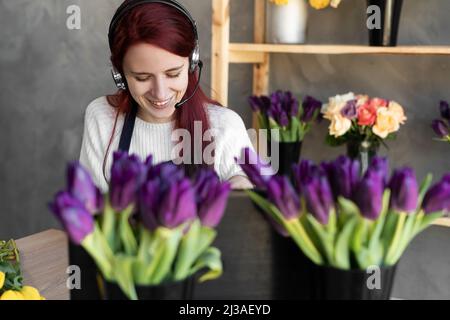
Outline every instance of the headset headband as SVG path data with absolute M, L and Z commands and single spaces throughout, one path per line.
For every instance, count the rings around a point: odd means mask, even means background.
M 192 26 L 193 31 L 195 36 L 196 46 L 198 45 L 198 35 L 196 23 L 186 8 L 184 8 L 181 4 L 174 0 L 137 0 L 135 1 L 130 1 L 122 3 L 114 15 L 110 24 L 108 36 L 110 49 L 112 50 L 112 46 L 114 38 L 114 34 L 118 23 L 125 15 L 127 13 L 134 8 L 140 5 L 152 3 L 160 3 L 168 5 L 178 10 L 186 16 L 189 20 Z

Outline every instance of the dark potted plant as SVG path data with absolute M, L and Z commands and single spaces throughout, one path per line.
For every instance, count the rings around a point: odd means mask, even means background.
M 293 278 L 283 284 L 288 292 L 294 286 L 307 286 L 301 294 L 288 298 L 317 299 L 388 299 L 392 288 L 397 262 L 413 238 L 446 212 L 450 211 L 450 173 L 446 174 L 439 182 L 430 187 L 431 175 L 427 176 L 419 187 L 413 170 L 407 167 L 395 170 L 390 177 L 387 159 L 377 157 L 373 159 L 364 175 L 360 176 L 359 161 L 341 155 L 336 161 L 323 163 L 316 165 L 305 159 L 294 167 L 294 175 L 298 185 L 295 189 L 285 176 L 273 175 L 262 176 L 258 166 L 253 164 L 240 164 L 254 184 L 265 190 L 266 196 L 251 190 L 247 191 L 252 200 L 268 215 L 271 222 L 281 234 L 288 235 L 295 243 L 307 259 L 302 263 L 303 267 L 296 266 L 295 272 L 302 274 L 307 281 L 302 283 L 295 283 Z M 299 251 L 297 258 L 290 256 L 292 260 L 303 260 Z
M 319 118 L 322 103 L 311 96 L 305 96 L 301 106 L 299 106 L 299 100 L 289 91 L 285 91 L 277 90 L 269 96 L 253 96 L 249 97 L 249 103 L 258 121 L 259 128 L 265 135 L 267 143 L 267 154 L 272 162 L 272 167 L 281 174 L 290 176 L 291 172 L 291 166 L 299 161 L 301 152 L 302 142 L 306 134 L 311 128 L 312 123 Z
M 101 288 L 104 299 L 192 299 L 194 280 L 201 282 L 219 277 L 222 272 L 221 252 L 211 245 L 216 236 L 215 228 L 220 221 L 225 209 L 230 188 L 229 182 L 222 183 L 214 171 L 209 169 L 200 169 L 193 179 L 187 178 L 182 168 L 170 162 L 153 164 L 151 155 L 143 164 L 136 156 L 116 151 L 111 170 L 111 180 L 109 192 L 101 196 L 89 174 L 79 163 L 75 162 L 69 165 L 69 172 L 77 172 L 73 176 L 72 188 L 58 192 L 49 208 L 61 222 L 73 244 L 80 246 L 90 255 L 95 262 L 102 277 Z

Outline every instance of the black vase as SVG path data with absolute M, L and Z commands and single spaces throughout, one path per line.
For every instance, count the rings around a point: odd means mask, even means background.
M 283 228 L 267 214 L 264 210 L 254 203 L 253 203 L 257 211 L 272 227 L 270 235 L 271 270 L 269 287 L 270 285 L 271 299 L 280 300 L 299 300 L 312 299 L 309 290 L 311 286 L 309 282 L 310 268 L 311 263 L 298 246 Z M 262 197 L 267 199 L 267 193 L 265 190 L 255 189 L 253 191 Z
M 381 15 L 380 19 L 381 29 L 369 29 L 369 42 L 370 46 L 396 46 L 397 42 L 397 38 L 400 19 L 403 0 L 367 0 L 367 6 L 375 5 L 380 8 Z M 369 14 L 372 15 L 373 11 Z
M 152 286 L 144 286 L 136 285 L 135 288 L 137 296 L 139 300 L 192 300 L 194 295 L 195 277 L 190 277 L 182 281 L 174 282 Z M 111 282 L 103 279 L 104 300 L 128 300 L 128 297 L 123 292 L 117 283 Z
M 71 288 L 70 293 L 70 300 L 101 300 L 101 295 L 99 289 L 98 283 L 100 278 L 97 267 L 94 261 L 89 254 L 85 251 L 83 247 L 73 244 L 69 239 L 68 243 L 69 261 L 69 266 L 78 266 L 81 273 L 80 276 L 80 288 Z
M 368 272 L 365 270 L 343 270 L 331 267 L 318 266 L 313 264 L 309 266 L 310 280 L 309 284 L 310 286 L 309 290 L 312 299 L 321 300 L 387 300 L 390 298 L 396 270 L 396 265 L 389 267 L 380 267 L 377 275 L 380 277 L 378 285 L 371 289 L 368 284 L 374 284 L 371 277 L 377 276 L 374 272 Z
M 269 139 L 267 142 L 267 152 L 269 157 L 271 157 L 271 165 L 275 170 L 277 166 L 279 170 L 275 173 L 288 176 L 293 181 L 292 165 L 299 162 L 300 158 L 302 143 L 301 141 L 293 142 L 274 142 L 274 150 L 272 150 L 272 144 Z M 275 156 L 275 152 L 278 152 L 278 157 Z M 272 158 L 272 154 L 274 155 Z
M 306 257 L 298 246 L 291 237 L 284 237 L 274 230 L 273 231 L 271 237 L 272 242 L 271 247 L 272 258 L 271 263 L 272 270 L 271 281 L 271 289 L 272 299 L 279 300 L 307 300 L 312 299 L 311 290 L 313 286 L 311 276 L 310 278 L 312 262 Z

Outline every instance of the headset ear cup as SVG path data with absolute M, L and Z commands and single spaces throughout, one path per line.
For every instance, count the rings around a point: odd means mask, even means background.
M 118 89 L 122 90 L 126 90 L 126 85 L 122 76 L 118 71 L 113 68 L 112 67 L 111 72 L 112 76 L 115 83 Z
M 196 71 L 199 61 L 199 49 L 198 42 L 197 42 L 195 47 L 190 57 L 190 70 L 188 70 L 192 73 Z

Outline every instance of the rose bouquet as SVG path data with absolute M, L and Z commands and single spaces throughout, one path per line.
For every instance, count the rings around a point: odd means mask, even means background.
M 360 176 L 359 161 L 342 156 L 331 162 L 323 162 L 319 166 L 307 160 L 303 160 L 293 168 L 295 179 L 295 188 L 286 177 L 271 174 L 266 165 L 248 148 L 244 152 L 245 158 L 240 160 L 241 166 L 260 192 L 247 191 L 252 200 L 268 215 L 269 220 L 280 234 L 291 237 L 302 251 L 314 264 L 347 270 L 354 269 L 365 269 L 371 266 L 394 266 L 413 238 L 446 212 L 450 211 L 450 172 L 431 187 L 431 175 L 427 176 L 419 187 L 413 169 L 407 167 L 394 170 L 390 178 L 387 158 L 375 157 L 364 175 Z
M 67 168 L 67 188 L 57 193 L 49 206 L 51 210 L 62 224 L 73 243 L 80 245 L 87 251 L 96 263 L 105 280 L 117 284 L 129 299 L 137 299 L 136 286 L 154 286 L 182 281 L 204 270 L 199 282 L 219 277 L 222 272 L 221 254 L 219 250 L 211 245 L 216 236 L 215 228 L 223 216 L 230 188 L 229 183 L 221 183 L 214 171 L 205 169 L 200 170 L 192 180 L 186 177 L 183 169 L 170 162 L 153 164 L 151 155 L 142 163 L 137 156 L 115 151 L 112 167 L 109 192 L 103 195 L 93 183 L 90 175 L 79 163 L 73 162 Z
M 330 120 L 329 133 L 326 140 L 329 145 L 336 146 L 347 144 L 348 155 L 353 158 L 359 158 L 363 165 L 362 171 L 365 171 L 371 157 L 375 155 L 380 145 L 384 143 L 384 139 L 390 139 L 394 138 L 396 133 L 407 119 L 404 113 L 403 107 L 396 102 L 378 98 L 370 98 L 365 95 L 356 95 L 351 92 L 344 95 L 339 95 L 329 98 L 329 102 L 322 107 L 323 118 Z
M 444 141 L 450 143 L 450 108 L 448 102 L 444 101 L 440 101 L 440 113 L 441 117 L 440 119 L 436 119 L 432 121 L 432 128 L 437 136 L 439 141 Z

